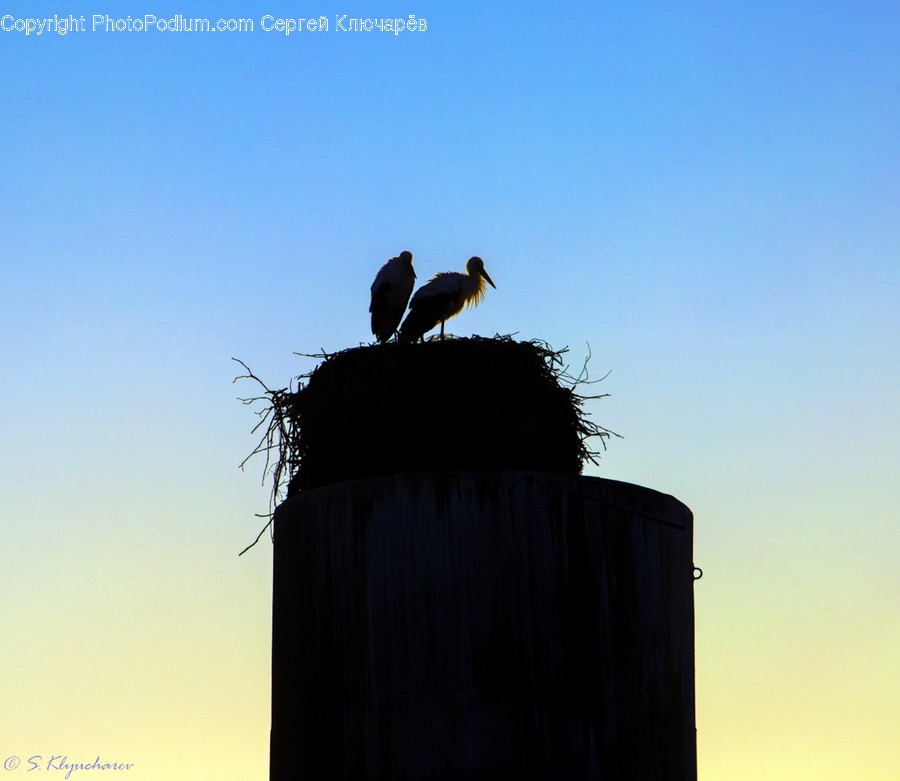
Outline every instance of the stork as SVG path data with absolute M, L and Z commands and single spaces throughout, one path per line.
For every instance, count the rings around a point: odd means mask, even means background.
M 463 308 L 478 305 L 486 292 L 485 279 L 493 288 L 497 288 L 484 268 L 484 263 L 480 257 L 474 256 L 467 261 L 465 274 L 456 272 L 442 272 L 437 274 L 427 283 L 417 290 L 409 304 L 410 310 L 400 329 L 399 340 L 403 342 L 415 342 L 420 338 L 424 340 L 424 334 L 440 323 L 441 328 L 440 339 L 444 339 L 444 322 L 460 313 Z
M 416 275 L 412 265 L 412 254 L 408 251 L 402 251 L 399 256 L 389 259 L 380 269 L 371 287 L 371 300 L 369 310 L 371 314 L 371 329 L 377 340 L 383 343 L 389 340 L 392 335 L 396 333 L 405 311 L 416 279 Z

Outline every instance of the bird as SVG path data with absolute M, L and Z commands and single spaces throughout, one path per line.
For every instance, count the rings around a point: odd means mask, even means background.
M 444 339 L 444 322 L 460 313 L 463 308 L 478 305 L 486 292 L 485 281 L 497 289 L 484 267 L 483 259 L 474 255 L 466 262 L 466 273 L 452 272 L 439 272 L 428 282 L 417 290 L 409 304 L 409 313 L 400 328 L 399 341 L 409 343 L 424 338 L 424 334 L 440 323 L 441 328 L 440 339 Z
M 412 252 L 402 251 L 399 255 L 388 260 L 379 270 L 371 287 L 371 297 L 369 311 L 371 315 L 371 330 L 379 342 L 385 343 L 396 333 L 404 314 L 417 277 L 412 264 Z

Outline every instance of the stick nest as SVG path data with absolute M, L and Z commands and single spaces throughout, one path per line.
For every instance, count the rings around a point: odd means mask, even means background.
M 241 467 L 255 455 L 265 454 L 264 478 L 272 479 L 272 508 L 283 498 L 334 482 L 390 474 L 443 471 L 521 470 L 579 474 L 587 461 L 597 464 L 598 451 L 590 446 L 596 440 L 605 450 L 608 437 L 620 436 L 588 419 L 584 401 L 609 395 L 580 395 L 577 390 L 587 384 L 587 361 L 578 376 L 572 376 L 564 359 L 565 349 L 558 352 L 539 341 L 522 342 L 500 336 L 493 338 L 459 338 L 415 344 L 380 344 L 309 356 L 322 360 L 315 370 L 296 379 L 296 389 L 271 390 L 241 362 L 248 373 L 236 379 L 254 379 L 265 390 L 265 395 L 242 399 L 247 404 L 262 403 L 255 432 L 264 432 L 257 446 Z

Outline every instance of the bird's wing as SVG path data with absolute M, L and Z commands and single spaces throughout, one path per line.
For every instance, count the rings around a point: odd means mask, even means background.
M 392 258 L 385 263 L 380 269 L 375 278 L 371 287 L 371 301 L 369 311 L 372 312 L 379 307 L 383 307 L 387 296 L 391 290 L 392 263 L 397 258 Z
M 390 292 L 390 284 L 386 281 L 383 282 L 377 286 L 373 285 L 371 293 L 371 298 L 369 312 L 375 312 L 383 309 L 386 304 L 388 296 Z

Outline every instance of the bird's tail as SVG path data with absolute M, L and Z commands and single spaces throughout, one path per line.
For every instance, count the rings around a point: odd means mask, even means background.
M 422 338 L 427 331 L 434 327 L 434 323 L 419 310 L 412 308 L 400 327 L 399 336 L 400 343 L 412 343 L 417 341 Z

